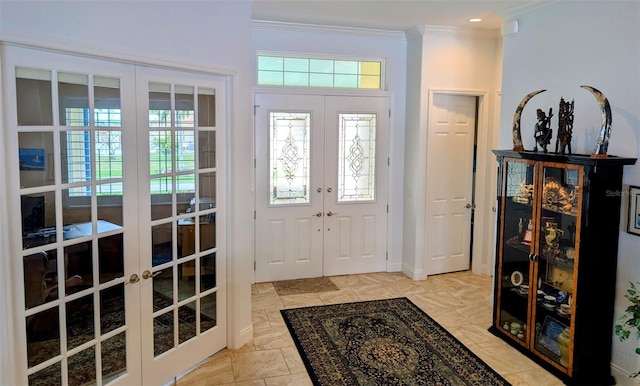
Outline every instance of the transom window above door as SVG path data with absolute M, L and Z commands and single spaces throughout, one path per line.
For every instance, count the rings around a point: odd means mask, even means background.
M 257 58 L 258 80 L 258 85 L 265 86 L 285 86 L 331 88 L 366 89 L 383 90 L 384 59 L 349 59 L 329 57 L 295 56 L 291 55 L 259 54 Z

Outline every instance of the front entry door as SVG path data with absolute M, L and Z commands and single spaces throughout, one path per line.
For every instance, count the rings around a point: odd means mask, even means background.
M 427 246 L 426 270 L 428 275 L 464 270 L 470 269 L 470 249 L 471 219 L 473 207 L 473 180 L 474 142 L 476 111 L 476 98 L 472 96 L 441 94 L 434 94 L 429 121 L 428 146 L 428 164 L 430 165 L 427 177 L 427 200 L 428 214 L 425 238 Z
M 386 269 L 387 188 L 389 107 L 387 97 L 339 97 L 256 94 L 256 282 L 380 271 Z

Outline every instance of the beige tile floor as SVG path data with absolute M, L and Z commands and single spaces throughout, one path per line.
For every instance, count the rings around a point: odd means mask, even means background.
M 424 281 L 414 281 L 399 273 L 379 273 L 331 277 L 340 290 L 327 292 L 297 295 L 279 296 L 271 283 L 260 283 L 252 286 L 252 303 L 254 339 L 238 350 L 222 350 L 176 381 L 176 385 L 264 385 L 268 386 L 285 385 L 303 386 L 312 384 L 291 337 L 280 314 L 279 309 L 406 296 L 449 331 L 472 351 L 514 386 L 563 385 L 560 380 L 487 331 L 491 323 L 491 278 L 467 271 L 433 276 Z

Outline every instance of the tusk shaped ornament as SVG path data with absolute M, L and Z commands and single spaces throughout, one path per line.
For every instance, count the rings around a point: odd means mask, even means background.
M 592 158 L 603 158 L 607 157 L 608 146 L 611 134 L 611 128 L 612 118 L 610 105 L 607 98 L 599 90 L 587 85 L 582 85 L 581 87 L 591 92 L 595 97 L 600 106 L 602 119 L 601 130 L 592 154 L 591 155 Z
M 545 89 L 536 91 L 530 93 L 524 97 L 518 106 L 515 112 L 513 119 L 513 151 L 519 152 L 524 151 L 524 149 L 521 137 L 521 132 L 520 123 L 521 115 L 522 111 L 529 100 L 538 94 L 546 91 Z

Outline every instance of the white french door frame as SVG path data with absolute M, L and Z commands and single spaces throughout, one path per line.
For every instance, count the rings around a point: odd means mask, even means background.
M 7 109 L 15 108 L 15 93 L 11 96 L 4 86 L 5 62 L 5 47 L 17 47 L 103 61 L 131 66 L 144 66 L 167 69 L 181 72 L 219 77 L 223 80 L 225 90 L 224 113 L 226 117 L 224 125 L 218 128 L 229 134 L 222 145 L 224 149 L 218 168 L 231 166 L 231 118 L 232 114 L 231 102 L 235 100 L 232 90 L 235 72 L 227 69 L 220 69 L 186 63 L 182 66 L 176 68 L 176 63 L 113 52 L 106 53 L 98 49 L 93 49 L 83 46 L 75 46 L 67 42 L 49 41 L 45 43 L 28 36 L 17 36 L 7 33 L 0 42 L 0 108 L 0 139 L 4 142 L 1 146 L 3 155 L 0 159 L 0 193 L 0 233 L 3 237 L 0 243 L 0 306 L 0 348 L 0 382 L 10 384 L 21 384 L 26 374 L 23 364 L 27 359 L 19 359 L 27 349 L 20 344 L 26 340 L 23 325 L 17 319 L 24 302 L 24 295 L 15 295 L 16 287 L 22 280 L 13 273 L 21 271 L 11 259 L 12 253 L 19 241 L 7 242 L 9 238 L 19 240 L 20 233 L 17 226 L 11 226 L 10 215 L 17 212 L 9 207 L 20 207 L 18 197 L 9 201 L 8 194 L 11 190 L 8 185 L 15 179 L 7 171 L 6 149 L 17 144 L 17 140 L 10 134 L 5 121 Z M 226 197 L 232 197 L 229 193 L 233 182 L 232 173 L 225 171 L 221 176 L 223 183 L 219 188 Z M 229 210 L 225 207 L 225 227 L 219 234 L 219 245 L 226 247 Z M 224 324 L 228 326 L 227 321 L 235 319 L 235 314 L 242 313 L 242 308 L 227 306 L 237 311 L 232 315 L 225 311 Z M 131 273 L 140 271 L 138 266 L 132 271 L 125 262 L 125 277 L 128 278 Z M 233 297 L 233 289 L 229 288 L 225 298 Z M 231 330 L 227 329 L 226 339 L 237 341 L 231 337 Z M 221 275 L 234 275 L 226 267 Z M 228 257 L 226 251 L 219 256 L 226 261 Z M 135 170 L 138 165 L 128 165 Z M 132 212 L 136 212 L 135 208 L 128 208 Z M 136 147 L 134 142 L 128 146 Z M 197 361 L 190 364 L 196 365 Z M 128 362 L 128 368 L 132 365 Z M 226 207 L 231 203 L 227 202 Z
M 471 268 L 474 273 L 493 275 L 494 247 L 493 243 L 494 237 L 495 212 L 491 210 L 495 205 L 494 201 L 495 197 L 494 186 L 490 181 L 495 181 L 496 173 L 491 151 L 494 145 L 496 132 L 493 127 L 496 123 L 491 121 L 492 102 L 490 92 L 485 90 L 453 89 L 429 88 L 428 102 L 429 116 L 434 112 L 434 94 L 444 94 L 466 96 L 473 96 L 478 98 L 476 127 L 477 139 L 476 164 L 474 199 L 475 209 L 474 218 L 472 255 Z M 432 215 L 430 208 L 426 203 L 426 194 L 423 202 L 424 210 L 418 210 L 418 224 L 427 224 L 426 220 Z M 428 181 L 428 169 L 436 166 L 427 164 L 427 156 L 422 154 L 423 159 L 419 162 L 427 166 L 425 173 L 425 178 L 419 185 L 422 191 L 426 193 L 426 185 Z M 430 243 L 425 238 L 416 252 L 416 256 L 427 256 Z M 424 272 L 428 271 L 425 266 Z M 426 128 L 428 133 L 430 128 Z

